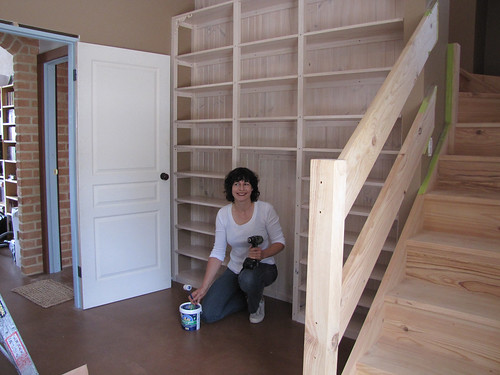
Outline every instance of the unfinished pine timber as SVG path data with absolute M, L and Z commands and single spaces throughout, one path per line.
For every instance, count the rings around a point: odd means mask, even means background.
M 434 113 L 436 98 L 436 89 L 425 99 L 395 163 L 371 212 L 342 271 L 342 282 L 340 286 L 330 276 L 338 271 L 338 266 L 327 262 L 307 277 L 307 294 L 327 291 L 325 298 L 339 299 L 323 301 L 322 305 L 340 309 L 338 310 L 325 312 L 307 308 L 304 359 L 304 374 L 327 374 L 337 370 L 330 363 L 336 358 L 337 346 L 343 335 L 386 239 L 390 222 L 394 219 L 434 127 Z M 345 207 L 338 207 L 331 222 L 344 220 L 369 174 L 387 138 L 415 83 L 415 79 L 421 72 L 429 55 L 437 41 L 437 2 L 433 8 L 425 15 L 398 59 L 394 67 L 338 159 L 346 164 L 346 184 L 345 195 L 330 196 L 338 190 L 333 189 L 319 196 L 311 194 L 311 207 L 318 207 L 317 201 L 329 196 L 330 206 L 322 207 L 327 213 L 334 210 L 333 202 L 343 199 Z M 319 226 L 318 231 L 310 230 L 310 241 L 316 245 L 310 249 L 309 260 L 320 258 L 324 251 L 340 251 L 343 241 L 342 237 L 326 236 Z M 315 210 L 311 212 L 310 223 L 318 223 L 321 219 L 321 210 Z M 312 181 L 319 181 L 319 176 L 312 176 Z M 325 338 L 321 332 L 326 332 L 330 335 Z M 326 287 L 325 280 L 332 280 Z M 328 179 L 323 174 L 323 181 Z M 336 286 L 339 290 L 331 291 Z M 323 242 L 317 243 L 317 238 Z
M 172 144 L 173 156 L 173 274 L 176 281 L 199 286 L 214 239 L 216 211 L 225 204 L 222 185 L 225 174 L 235 166 L 246 166 L 256 171 L 260 178 L 261 199 L 272 203 L 279 214 L 287 244 L 277 260 L 279 279 L 266 291 L 266 295 L 292 302 L 292 318 L 304 324 L 307 296 L 310 180 L 310 164 L 313 159 L 338 159 L 403 49 L 403 17 L 405 0 L 341 0 L 333 2 L 328 0 L 196 0 L 196 10 L 172 18 L 173 119 Z M 402 145 L 402 120 L 399 116 L 345 221 L 343 263 L 347 259 L 379 194 Z M 374 297 L 399 235 L 399 221 L 396 217 L 355 313 L 346 335 L 355 338 Z
M 312 374 L 322 373 L 327 374 L 336 373 L 338 348 L 340 340 L 340 324 L 342 277 L 345 199 L 346 191 L 346 163 L 342 160 L 333 160 L 312 160 L 311 165 L 311 196 L 315 197 L 311 202 L 310 212 L 309 241 L 310 250 L 308 261 L 308 284 L 306 310 L 304 358 L 304 372 Z M 330 317 L 326 320 L 319 320 L 318 317 Z M 321 274 L 321 278 L 316 277 Z

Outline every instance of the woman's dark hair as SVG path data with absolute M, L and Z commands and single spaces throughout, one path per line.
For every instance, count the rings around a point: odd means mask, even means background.
M 224 191 L 227 201 L 234 202 L 234 197 L 232 193 L 232 187 L 235 182 L 244 181 L 250 183 L 252 187 L 251 200 L 253 202 L 257 201 L 260 194 L 258 187 L 258 176 L 254 172 L 247 168 L 241 167 L 234 169 L 228 173 L 225 179 L 224 186 Z

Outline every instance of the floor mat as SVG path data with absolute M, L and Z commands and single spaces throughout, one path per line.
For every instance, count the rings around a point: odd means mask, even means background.
M 73 299 L 73 289 L 58 282 L 48 279 L 46 279 L 12 289 L 12 291 L 26 298 L 40 306 L 47 308 Z

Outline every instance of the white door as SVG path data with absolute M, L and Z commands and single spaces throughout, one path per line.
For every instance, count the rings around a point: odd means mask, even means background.
M 81 43 L 77 45 L 77 124 L 76 140 L 77 154 L 78 206 L 82 279 L 82 306 L 86 309 L 171 287 L 170 250 L 170 181 L 161 178 L 162 173 L 169 175 L 170 60 L 169 56 Z

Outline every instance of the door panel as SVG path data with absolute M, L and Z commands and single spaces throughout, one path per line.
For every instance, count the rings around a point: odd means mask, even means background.
M 160 180 L 161 172 L 169 173 L 169 56 L 79 43 L 77 54 L 78 79 L 77 84 L 78 120 L 77 126 L 78 174 L 78 202 L 82 275 L 82 289 L 83 307 L 88 308 L 168 288 L 171 284 L 170 267 L 170 215 L 169 211 L 170 181 Z

